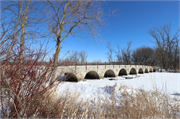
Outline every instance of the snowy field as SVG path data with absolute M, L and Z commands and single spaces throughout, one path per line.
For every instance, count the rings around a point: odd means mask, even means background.
M 72 94 L 79 92 L 80 94 L 81 99 L 86 100 L 94 100 L 99 96 L 97 95 L 102 96 L 103 99 L 108 97 L 104 97 L 103 98 L 104 94 L 106 94 L 110 96 L 111 90 L 114 90 L 114 93 L 119 96 L 121 95 L 119 91 L 118 90 L 120 86 L 120 84 L 122 84 L 126 85 L 131 88 L 131 87 L 135 89 L 142 88 L 146 90 L 147 91 L 157 89 L 162 91 L 162 92 L 170 94 L 173 98 L 174 94 L 180 94 L 180 73 L 156 72 L 152 73 L 150 73 L 134 75 L 123 76 L 117 77 L 113 77 L 114 80 L 108 80 L 113 78 L 111 77 L 98 80 L 91 80 L 89 79 L 84 81 L 80 81 L 76 83 L 74 82 L 64 82 L 59 84 L 56 91 L 58 95 L 65 95 L 65 92 L 68 91 Z M 134 77 L 131 79 L 127 79 L 131 77 Z M 107 87 L 109 87 L 109 89 L 107 92 Z

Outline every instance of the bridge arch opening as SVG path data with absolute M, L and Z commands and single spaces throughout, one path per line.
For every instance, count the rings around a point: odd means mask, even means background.
M 130 75 L 137 74 L 136 71 L 136 69 L 135 68 L 131 68 L 130 73 Z
M 119 76 L 127 75 L 127 71 L 125 69 L 121 69 L 119 72 Z
M 153 69 L 153 72 L 156 72 L 156 69 Z
M 148 69 L 146 67 L 145 72 L 146 73 L 148 73 Z
M 78 82 L 78 80 L 76 76 L 72 73 L 65 73 L 63 77 L 62 75 L 59 79 L 63 81 L 70 82 Z
M 138 72 L 139 74 L 143 74 L 143 69 L 141 67 Z
M 104 75 L 104 77 L 115 77 L 115 75 L 114 71 L 113 71 L 109 69 L 109 70 L 106 71 Z
M 150 72 L 152 72 L 152 69 L 150 69 Z
M 90 79 L 94 80 L 95 79 L 99 79 L 99 77 L 98 73 L 94 71 L 91 71 L 87 73 L 84 79 Z

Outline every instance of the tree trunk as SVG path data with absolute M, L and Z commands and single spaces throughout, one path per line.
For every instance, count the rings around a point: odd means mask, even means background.
M 50 82 L 51 84 L 54 80 L 55 82 L 56 77 L 57 67 L 58 59 L 60 51 L 60 46 L 61 42 L 60 44 L 60 38 L 58 38 L 58 41 L 56 45 L 56 51 L 54 55 L 53 69 L 52 76 L 50 80 Z
M 22 7 L 23 9 L 22 4 L 23 6 L 23 1 L 19 1 L 20 3 L 21 8 L 20 11 L 21 23 L 22 21 L 21 25 L 22 33 L 21 32 L 20 45 L 20 53 L 19 58 L 21 63 L 22 61 L 24 46 L 24 44 L 26 32 L 27 24 L 28 14 L 29 8 L 30 0 L 28 0 L 27 5 L 25 9 L 25 12 L 23 16 L 23 14 Z

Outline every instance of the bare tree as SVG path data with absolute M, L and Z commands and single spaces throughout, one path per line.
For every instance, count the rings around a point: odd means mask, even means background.
M 88 56 L 86 51 L 82 51 L 78 52 L 79 51 L 73 51 L 75 52 L 71 52 L 73 53 L 71 54 L 64 59 L 64 61 L 77 62 L 85 63 L 87 59 Z
M 101 27 L 102 23 L 101 15 L 102 16 L 103 15 L 101 10 L 99 6 L 96 1 L 90 0 L 84 1 L 64 0 L 57 0 L 53 1 L 47 0 L 46 2 L 48 6 L 48 11 L 46 12 L 50 11 L 49 15 L 48 13 L 49 19 L 48 18 L 49 24 L 48 28 L 51 32 L 56 42 L 56 48 L 54 56 L 54 71 L 52 75 L 52 81 L 51 79 L 52 82 L 55 78 L 56 69 L 60 51 L 61 51 L 61 43 L 69 36 L 77 37 L 77 31 L 80 30 L 84 31 L 85 30 L 89 30 L 91 34 L 95 36 L 99 32 L 94 31 L 97 30 L 95 29 Z
M 131 62 L 131 49 L 130 49 L 132 41 L 128 41 L 130 42 L 127 42 L 127 48 L 123 48 L 122 51 L 122 57 L 124 63 L 125 61 L 127 65 L 128 64 Z
M 76 50 L 74 53 L 73 51 L 73 53 L 70 57 L 70 61 L 74 61 L 79 62 L 80 59 L 79 54 Z
M 132 51 L 132 62 L 137 63 L 141 63 L 141 51 L 140 53 L 139 48 L 135 49 Z
M 3 34 L 1 38 L 1 44 L 7 43 L 8 45 L 7 54 L 6 52 L 6 57 L 4 57 L 5 61 L 7 58 L 12 58 L 8 56 L 11 54 L 12 50 L 15 45 L 19 45 L 20 47 L 19 51 L 20 55 L 18 56 L 21 60 L 22 58 L 24 47 L 28 47 L 25 44 L 27 40 L 28 44 L 35 38 L 39 38 L 40 35 L 38 31 L 42 18 L 39 14 L 40 8 L 35 5 L 38 3 L 38 2 L 30 0 L 26 0 L 24 1 L 20 0 L 16 1 L 3 1 L 2 4 L 2 10 L 3 22 L 1 22 L 1 25 L 3 29 L 1 33 L 2 34 Z
M 172 34 L 171 23 L 170 24 L 166 24 L 162 26 L 161 25 L 158 29 L 158 27 L 154 27 L 151 29 L 150 29 L 148 33 L 155 39 L 156 46 L 157 44 L 156 55 L 158 56 L 157 59 L 159 63 L 160 67 L 166 69 L 166 70 L 171 67 L 171 65 L 173 62 L 173 56 L 172 51 L 173 53 L 173 49 L 175 46 L 175 44 L 179 36 L 179 30 L 174 34 Z
M 7 58 L 13 58 L 11 55 L 12 50 L 15 45 L 19 45 L 20 47 L 19 51 L 20 55 L 17 56 L 21 59 L 22 59 L 24 47 L 26 47 L 25 44 L 26 40 L 32 39 L 33 38 L 38 34 L 37 29 L 38 31 L 38 24 L 41 20 L 40 19 L 42 18 L 38 17 L 37 18 L 38 10 L 40 10 L 36 7 L 35 6 L 37 2 L 35 1 L 28 0 L 22 1 L 23 0 L 19 0 L 17 1 L 4 1 L 2 2 L 2 6 L 1 10 L 2 10 L 1 16 L 2 14 L 2 19 L 1 26 L 2 28 L 0 40 L 1 40 L 1 44 L 6 44 L 7 47 L 5 55 L 2 57 L 1 55 L 1 59 L 7 61 Z M 21 60 L 20 60 L 21 62 L 23 61 Z M 8 63 L 6 62 L 5 62 L 6 64 Z
M 76 51 L 73 52 L 68 56 L 64 59 L 64 61 L 75 62 L 79 62 L 80 58 L 79 53 Z
M 112 62 L 113 60 L 112 53 L 113 55 L 113 49 L 111 48 L 111 44 L 108 42 L 106 46 L 108 49 L 107 55 L 108 61 L 108 62 Z
M 174 47 L 172 53 L 173 59 L 172 64 L 172 68 L 175 69 L 179 69 L 179 60 L 180 56 L 179 53 L 180 49 L 179 45 L 179 41 L 180 40 L 176 39 Z
M 122 55 L 121 50 L 119 46 L 119 44 L 117 44 L 118 51 L 115 51 L 114 49 L 114 51 L 116 55 L 115 56 L 117 57 L 117 61 L 120 62 L 122 61 Z
M 0 38 L 1 44 L 1 45 L 6 44 L 7 48 L 6 46 L 6 52 L 3 58 L 2 54 L 1 56 L 1 60 L 7 60 L 7 58 L 11 58 L 10 55 L 11 52 L 15 44 L 17 44 L 17 37 L 20 31 L 21 30 L 18 30 L 19 23 L 20 19 L 20 14 L 16 13 L 18 14 L 16 19 L 13 18 L 15 17 L 10 17 L 6 16 L 10 14 L 6 13 L 10 11 L 7 9 L 11 9 L 9 7 L 10 5 L 5 2 L 2 2 L 2 6 L 1 11 L 2 9 L 1 18 L 2 18 L 1 21 L 1 26 L 2 30 L 0 31 L 1 35 L 1 40 Z M 12 6 L 15 4 L 11 3 Z
M 137 48 L 132 51 L 132 62 L 140 64 L 140 63 L 147 64 L 154 64 L 155 60 L 154 54 L 154 50 L 152 48 L 143 46 L 138 48 Z
M 86 51 L 83 51 L 79 52 L 79 55 L 81 63 L 85 63 L 87 59 L 88 56 Z

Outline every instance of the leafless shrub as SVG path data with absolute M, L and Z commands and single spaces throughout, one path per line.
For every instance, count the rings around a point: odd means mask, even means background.
M 50 76 L 52 69 L 52 64 L 51 60 L 48 64 L 47 63 L 41 71 L 40 69 L 43 61 L 45 56 L 46 56 L 46 52 L 41 48 L 38 50 L 34 50 L 30 49 L 27 47 L 23 50 L 24 54 L 22 58 L 20 58 L 19 48 L 18 44 L 17 46 L 14 46 L 10 56 L 12 58 L 8 57 L 4 62 L 6 63 L 2 63 L 0 68 L 5 71 L 3 75 L 1 72 L 1 77 L 0 81 L 1 85 L 1 93 L 0 97 L 1 101 L 1 109 L 2 117 L 14 118 L 29 117 L 36 113 L 40 111 L 41 107 L 40 107 L 38 102 L 40 102 L 44 100 L 49 95 L 45 95 L 49 89 L 50 90 L 54 85 L 53 84 L 54 82 L 43 88 L 42 85 L 47 83 L 50 78 Z M 7 110 L 6 112 L 3 110 Z M 0 46 L 3 47 L 4 45 Z

